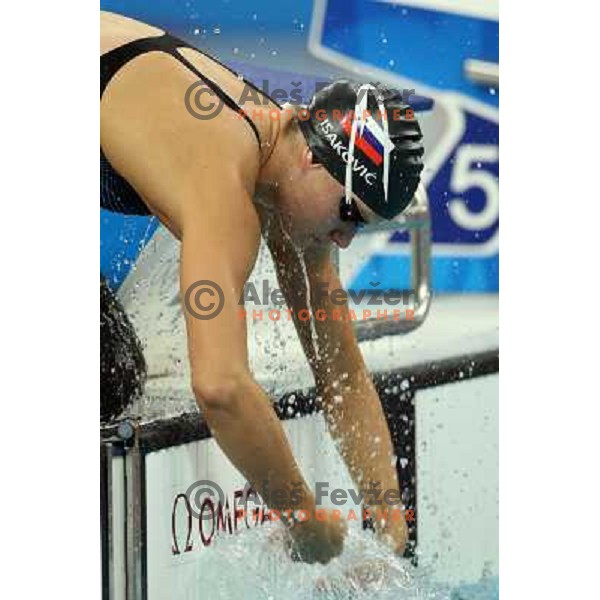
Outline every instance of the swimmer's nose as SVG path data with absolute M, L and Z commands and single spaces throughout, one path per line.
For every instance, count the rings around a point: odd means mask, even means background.
M 355 235 L 356 231 L 354 228 L 350 228 L 343 231 L 337 229 L 333 230 L 330 234 L 330 239 L 335 243 L 341 248 L 343 249 L 347 248 L 350 244 Z

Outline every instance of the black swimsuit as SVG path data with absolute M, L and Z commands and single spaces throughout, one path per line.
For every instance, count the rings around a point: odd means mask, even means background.
M 185 47 L 191 48 L 205 55 L 237 76 L 234 71 L 211 56 L 195 48 L 186 42 L 165 32 L 162 36 L 139 39 L 114 49 L 102 55 L 100 61 L 101 76 L 100 83 L 100 99 L 108 84 L 119 69 L 135 57 L 151 51 L 162 51 L 170 54 L 187 67 L 212 89 L 225 105 L 237 112 L 242 111 L 241 106 L 237 103 L 214 82 L 202 74 L 184 57 L 176 49 Z M 147 215 L 151 214 L 143 200 L 133 188 L 112 166 L 101 149 L 100 160 L 100 207 L 119 213 L 135 215 Z M 260 150 L 261 144 L 260 136 L 255 124 L 243 111 L 242 117 L 248 122 L 254 133 Z M 281 109 L 280 105 L 249 81 L 242 79 L 245 83 L 268 98 Z

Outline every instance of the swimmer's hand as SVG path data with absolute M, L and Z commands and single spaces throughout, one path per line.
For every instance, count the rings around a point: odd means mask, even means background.
M 390 577 L 391 568 L 388 562 L 383 559 L 377 559 L 371 558 L 361 563 L 345 569 L 343 574 L 333 577 L 325 575 L 318 578 L 316 582 L 316 589 L 320 592 L 342 596 L 350 591 L 378 591 Z
M 309 519 L 303 522 L 297 522 L 288 530 L 291 536 L 289 548 L 293 560 L 309 563 L 317 562 L 325 564 L 342 553 L 344 542 L 347 531 L 347 525 L 342 519 L 333 517 L 331 511 L 324 511 L 325 519 Z
M 378 539 L 391 551 L 401 558 L 404 554 L 408 539 L 408 528 L 404 519 L 400 520 L 389 520 L 383 523 L 376 523 L 375 527 Z

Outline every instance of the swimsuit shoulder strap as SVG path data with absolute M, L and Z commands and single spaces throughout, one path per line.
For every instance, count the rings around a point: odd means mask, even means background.
M 261 145 L 260 136 L 257 127 L 237 102 L 232 98 L 215 82 L 201 73 L 194 65 L 176 50 L 183 47 L 190 48 L 202 54 L 229 71 L 255 90 L 269 99 L 279 108 L 282 106 L 251 82 L 240 76 L 235 71 L 212 56 L 196 48 L 190 44 L 166 32 L 161 36 L 156 36 L 135 40 L 112 50 L 101 56 L 101 65 L 100 96 L 102 96 L 107 85 L 119 69 L 132 59 L 147 52 L 160 50 L 170 54 L 183 64 L 209 86 L 225 105 L 242 115 L 252 129 L 260 149 Z
M 167 35 L 163 33 L 163 36 L 156 36 L 134 40 L 111 50 L 101 55 L 100 60 L 101 77 L 100 78 L 100 96 L 101 98 L 107 86 L 117 72 L 126 64 L 138 56 L 161 48 L 161 41 Z

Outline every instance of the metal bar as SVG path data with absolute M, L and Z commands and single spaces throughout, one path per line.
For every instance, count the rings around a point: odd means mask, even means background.
M 101 443 L 100 448 L 100 516 L 101 538 L 102 586 L 102 600 L 114 600 L 114 564 L 113 541 L 113 514 L 112 505 L 113 493 L 112 470 L 112 443 Z
M 423 324 L 429 311 L 431 300 L 431 273 L 430 269 L 431 251 L 431 229 L 427 193 L 422 183 L 415 194 L 412 204 L 400 218 L 365 228 L 361 233 L 366 234 L 391 230 L 410 230 L 411 256 L 412 260 L 411 279 L 412 290 L 408 293 L 414 295 L 415 301 L 413 309 L 413 319 L 394 320 L 379 320 L 375 318 L 354 323 L 358 341 L 371 340 L 388 335 L 406 334 L 412 332 Z
M 411 273 L 413 290 L 417 291 L 414 312 L 415 328 L 420 326 L 424 322 L 429 310 L 431 301 L 431 224 L 427 194 L 423 185 L 416 196 L 417 202 L 416 210 L 422 220 L 422 226 L 416 230 L 410 232 L 412 251 L 412 269 Z
M 145 525 L 144 521 L 143 472 L 143 463 L 144 457 L 139 444 L 139 437 L 135 428 L 133 439 L 133 444 L 125 448 L 126 503 L 127 507 L 126 528 L 126 600 L 143 600 L 143 592 L 144 588 L 143 581 L 144 571 L 143 567 L 144 537 L 143 529 Z
M 476 84 L 498 88 L 499 86 L 499 64 L 475 59 L 466 59 L 463 64 L 464 75 L 472 82 Z
M 409 230 L 422 228 L 428 223 L 429 215 L 427 206 L 424 207 L 413 199 L 413 203 L 406 212 L 392 220 L 380 221 L 373 225 L 368 225 L 357 231 L 358 235 L 378 233 L 389 231 Z M 418 196 L 415 193 L 415 198 Z

